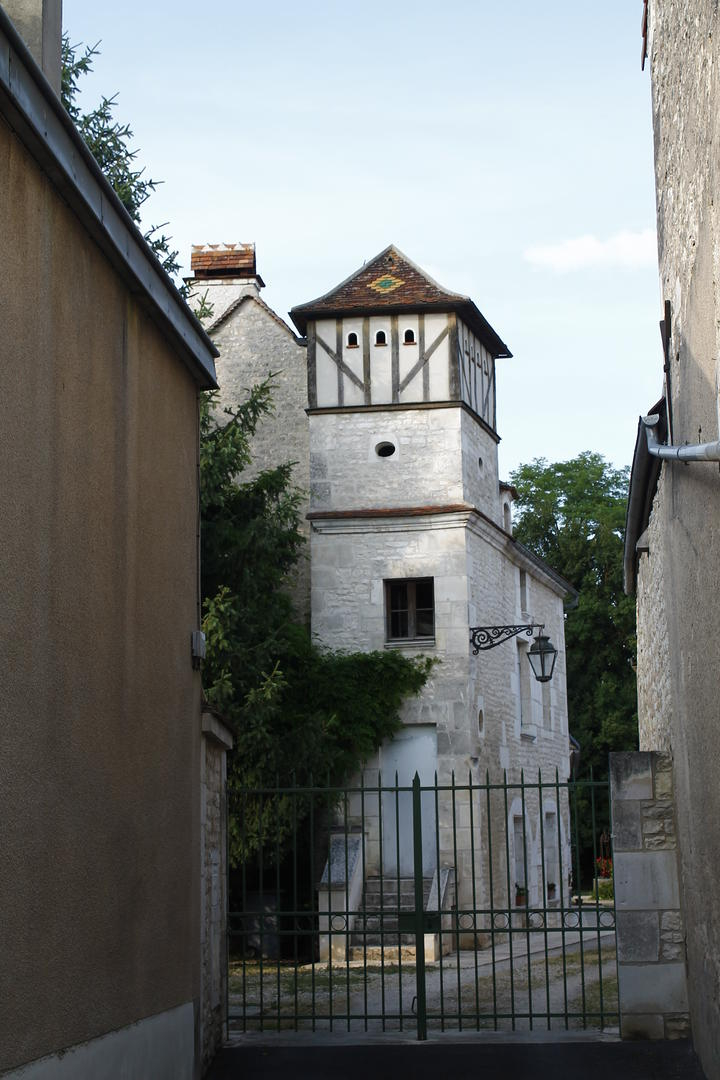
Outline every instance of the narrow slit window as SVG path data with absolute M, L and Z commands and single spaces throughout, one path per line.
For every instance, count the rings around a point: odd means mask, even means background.
M 358 334 L 355 332 L 349 332 L 347 336 L 347 348 L 355 348 L 359 347 Z
M 375 346 L 385 346 L 387 343 L 387 338 L 385 330 L 377 330 L 375 337 Z
M 415 334 L 414 330 L 410 329 L 406 329 L 404 332 L 404 344 L 408 345 L 412 345 L 416 343 Z

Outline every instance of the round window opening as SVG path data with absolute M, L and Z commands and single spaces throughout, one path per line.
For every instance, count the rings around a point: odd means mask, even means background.
M 385 458 L 392 456 L 395 452 L 396 448 L 393 443 L 386 441 L 381 441 L 375 447 L 375 451 L 378 456 Z

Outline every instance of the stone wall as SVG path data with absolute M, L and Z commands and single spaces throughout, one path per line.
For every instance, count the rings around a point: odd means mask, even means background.
M 201 1051 L 203 1073 L 209 1068 L 214 1056 L 226 1036 L 227 928 L 227 850 L 226 757 L 234 742 L 230 732 L 213 713 L 204 710 L 202 717 L 201 782 L 200 786 L 201 804 L 200 818 L 201 832 L 201 987 L 200 1010 Z
M 206 329 L 221 352 L 216 364 L 221 408 L 234 406 L 246 399 L 250 387 L 274 375 L 272 394 L 274 412 L 260 420 L 251 442 L 252 462 L 243 473 L 243 479 L 250 479 L 264 469 L 293 462 L 293 484 L 304 493 L 300 511 L 301 530 L 307 541 L 310 531 L 305 520 L 310 482 L 308 421 L 305 411 L 307 400 L 306 350 L 304 343 L 262 300 L 255 284 L 221 280 L 197 282 L 194 287 L 198 297 L 207 292 L 207 300 L 213 307 L 213 316 Z M 309 621 L 309 550 L 302 551 L 294 577 L 292 593 L 296 609 L 301 618 Z
M 666 603 L 666 571 L 662 530 L 666 515 L 667 485 L 661 482 L 656 496 L 646 539 L 647 549 L 639 555 L 637 567 L 637 679 L 639 734 L 639 748 L 643 750 L 672 751 L 671 735 L 673 714 L 670 651 L 668 633 Z
M 685 939 L 680 899 L 671 757 L 668 753 L 611 753 L 610 760 L 619 993 L 622 1038 L 681 1038 L 690 1034 L 685 959 Z
M 720 655 L 720 477 L 716 463 L 663 463 L 638 578 L 638 677 L 641 744 L 645 749 L 671 749 L 673 756 L 681 898 L 687 933 L 688 985 L 694 1040 L 706 1074 L 714 1080 L 720 1077 L 720 950 L 717 931 L 720 920 L 720 794 L 717 778 L 720 743 L 717 720 Z M 720 11 L 714 0 L 650 0 L 650 46 L 661 287 L 672 306 L 669 407 L 674 445 L 717 439 L 717 359 L 720 355 L 720 236 L 718 216 L 720 121 Z

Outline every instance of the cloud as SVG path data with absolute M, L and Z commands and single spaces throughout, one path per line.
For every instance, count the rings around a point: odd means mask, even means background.
M 604 240 L 590 234 L 568 240 L 556 245 L 529 248 L 524 251 L 524 258 L 532 264 L 549 268 L 562 273 L 593 267 L 632 269 L 655 265 L 658 258 L 655 229 L 646 229 L 638 232 L 622 231 Z

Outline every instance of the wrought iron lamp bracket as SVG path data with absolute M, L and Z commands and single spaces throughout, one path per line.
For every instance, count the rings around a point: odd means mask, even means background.
M 477 655 L 479 651 L 491 649 L 507 640 L 524 633 L 531 638 L 535 630 L 542 631 L 545 624 L 511 624 L 509 625 L 470 627 L 470 641 L 473 648 L 473 654 Z

